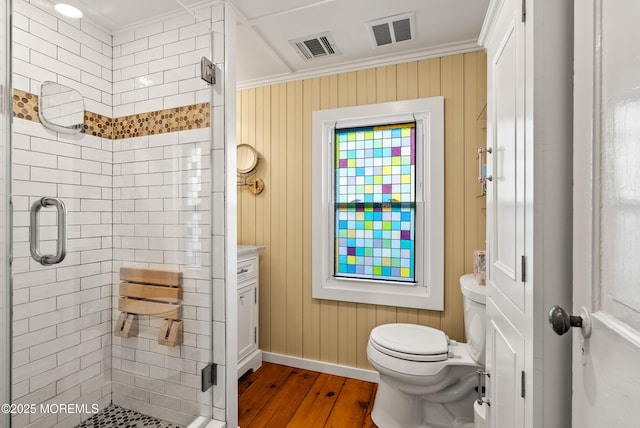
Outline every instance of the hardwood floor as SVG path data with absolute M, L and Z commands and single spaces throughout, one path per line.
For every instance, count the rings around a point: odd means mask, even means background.
M 370 416 L 378 384 L 264 362 L 261 368 L 255 372 L 246 374 L 239 380 L 238 390 L 239 396 L 239 428 L 299 428 L 330 427 L 343 428 L 376 427 Z

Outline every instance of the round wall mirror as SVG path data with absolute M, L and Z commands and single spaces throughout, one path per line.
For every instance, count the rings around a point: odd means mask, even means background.
M 255 149 L 251 146 L 247 144 L 241 144 L 237 146 L 237 174 L 248 174 L 252 172 L 256 167 L 258 162 L 258 154 Z

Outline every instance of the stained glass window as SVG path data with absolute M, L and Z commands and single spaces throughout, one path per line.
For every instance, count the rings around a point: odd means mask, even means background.
M 380 126 L 340 129 L 335 130 L 335 276 L 406 282 L 415 281 L 415 131 L 415 122 Z

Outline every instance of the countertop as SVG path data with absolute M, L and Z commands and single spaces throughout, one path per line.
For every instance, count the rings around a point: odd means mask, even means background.
M 257 253 L 265 248 L 264 246 L 242 245 L 237 245 L 237 254 L 238 256 L 245 255 L 253 253 Z

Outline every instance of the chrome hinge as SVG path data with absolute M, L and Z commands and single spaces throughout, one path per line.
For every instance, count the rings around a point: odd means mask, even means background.
M 521 397 L 524 398 L 525 398 L 525 371 L 521 371 Z
M 526 256 L 522 255 L 524 256 L 521 256 L 521 280 L 524 284 L 527 280 L 527 275 L 526 269 L 527 265 L 526 264 Z
M 526 21 L 526 0 L 522 0 L 522 10 L 521 19 L 524 24 Z
M 212 85 L 216 84 L 215 77 L 215 69 L 214 65 L 211 60 L 203 56 L 201 58 L 201 79 Z
M 479 405 L 486 404 L 490 407 L 490 400 L 485 396 L 486 388 L 485 389 L 486 384 L 485 377 L 490 379 L 490 373 L 481 369 L 477 369 L 477 378 L 478 382 L 477 389 L 477 398 L 476 400 Z
M 201 371 L 201 391 L 204 392 L 206 391 L 214 385 L 217 385 L 217 365 L 214 363 L 210 363 L 204 367 Z

